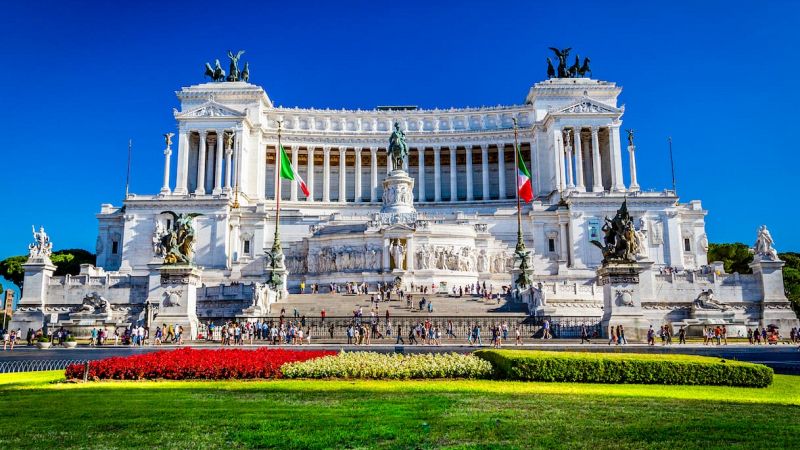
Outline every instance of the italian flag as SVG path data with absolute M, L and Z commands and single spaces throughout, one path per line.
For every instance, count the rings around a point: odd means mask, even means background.
M 305 182 L 297 171 L 292 165 L 290 160 L 282 144 L 280 147 L 280 177 L 284 179 L 297 182 L 303 193 L 306 197 L 310 196 L 310 192 Z
M 533 198 L 532 182 L 531 175 L 526 166 L 519 147 L 517 147 L 517 158 L 518 164 L 517 171 L 518 185 L 519 189 L 518 194 L 519 198 L 523 200 L 527 203 L 531 202 Z

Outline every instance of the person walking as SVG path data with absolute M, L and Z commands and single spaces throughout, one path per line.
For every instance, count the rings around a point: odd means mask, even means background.
M 686 344 L 686 331 L 684 327 L 682 325 L 679 330 L 679 345 L 682 344 Z
M 396 345 L 399 344 L 405 344 L 405 342 L 403 338 L 402 330 L 402 326 L 399 322 L 397 325 L 397 332 Z
M 616 331 L 616 327 L 610 324 L 609 329 L 609 338 L 608 345 L 610 345 L 613 343 L 617 343 Z
M 581 326 L 581 345 L 585 342 L 590 343 L 587 326 L 583 323 Z

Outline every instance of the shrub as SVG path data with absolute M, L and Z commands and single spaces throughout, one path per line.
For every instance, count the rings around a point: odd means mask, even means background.
M 127 380 L 150 379 L 238 379 L 277 378 L 281 376 L 280 368 L 282 364 L 294 361 L 301 361 L 336 353 L 331 351 L 305 351 L 261 349 L 254 350 L 228 349 L 213 350 L 184 348 L 170 351 L 160 351 L 124 357 L 114 357 L 90 362 L 88 376 L 92 379 L 110 379 Z M 75 364 L 67 367 L 65 374 L 66 378 L 83 378 L 83 365 Z
M 767 366 L 708 357 L 684 355 L 669 355 L 590 353 L 504 350 L 479 350 L 474 353 L 477 357 L 493 363 L 495 377 L 517 380 L 605 383 L 713 385 L 756 387 L 765 387 L 772 383 L 773 370 Z
M 343 352 L 336 356 L 330 356 L 302 362 L 289 363 L 282 366 L 281 370 L 286 378 L 354 378 L 377 379 L 412 379 L 435 378 L 488 378 L 492 372 L 491 364 L 474 356 L 453 353 L 447 354 L 413 354 L 409 355 L 393 354 L 382 354 L 371 352 L 363 352 L 349 353 Z
M 50 342 L 49 336 L 41 335 L 36 338 L 36 340 L 37 342 L 44 343 Z
M 70 335 L 65 338 L 65 342 L 76 342 L 76 338 L 74 336 Z

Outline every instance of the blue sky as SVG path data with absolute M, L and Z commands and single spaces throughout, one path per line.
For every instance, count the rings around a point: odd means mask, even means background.
M 157 193 L 161 184 L 163 132 L 175 130 L 172 108 L 178 106 L 174 91 L 203 80 L 203 63 L 224 57 L 228 49 L 246 49 L 243 60 L 250 62 L 252 82 L 262 85 L 277 105 L 367 109 L 382 104 L 416 104 L 422 107 L 472 106 L 522 103 L 530 85 L 545 78 L 547 46 L 569 47 L 591 59 L 595 78 L 618 82 L 624 89 L 620 102 L 627 104 L 623 127 L 637 129 L 639 183 L 645 188 L 663 189 L 671 185 L 666 137 L 673 136 L 678 188 L 682 201 L 700 199 L 708 210 L 707 226 L 710 242 L 753 241 L 759 224 L 769 225 L 780 251 L 800 250 L 795 189 L 800 160 L 798 95 L 800 2 L 536 2 L 530 1 L 338 2 L 45 2 L 6 3 L 0 21 L 0 102 L 3 232 L 0 236 L 0 257 L 25 253 L 32 224 L 45 226 L 57 248 L 95 248 L 97 214 L 101 203 L 119 204 L 124 194 L 128 138 L 133 140 L 131 193 Z

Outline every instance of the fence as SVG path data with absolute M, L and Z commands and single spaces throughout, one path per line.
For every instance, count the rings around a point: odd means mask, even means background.
M 16 361 L 4 361 L 0 362 L 0 373 L 8 373 L 25 372 L 38 371 L 63 370 L 68 366 L 72 364 L 83 364 L 87 362 L 87 360 L 18 360 Z
M 519 328 L 521 336 L 526 339 L 533 337 L 541 337 L 545 320 L 549 322 L 552 336 L 556 338 L 579 338 L 583 327 L 586 326 L 588 336 L 601 336 L 602 330 L 599 317 L 581 317 L 513 316 L 496 315 L 492 316 L 431 316 L 427 317 L 411 316 L 400 316 L 390 317 L 388 321 L 382 316 L 351 317 L 301 318 L 284 318 L 283 322 L 290 322 L 302 328 L 305 334 L 310 332 L 312 339 L 342 340 L 347 338 L 347 328 L 351 325 L 366 325 L 369 330 L 376 324 L 378 333 L 383 336 L 395 338 L 399 325 L 405 338 L 412 327 L 427 321 L 439 328 L 443 339 L 456 339 L 465 340 L 475 326 L 480 326 L 484 336 L 488 333 L 491 327 L 506 324 L 511 337 L 515 336 L 515 328 Z M 242 318 L 234 319 L 241 322 L 267 323 L 271 325 L 280 323 L 281 319 L 274 317 L 256 317 Z M 222 341 L 222 329 L 227 320 L 218 318 L 209 322 L 214 324 L 211 340 Z M 447 330 L 451 327 L 455 336 L 447 336 Z M 202 334 L 207 335 L 205 326 Z M 268 337 L 264 333 L 263 340 Z M 258 334 L 254 338 L 259 339 Z

